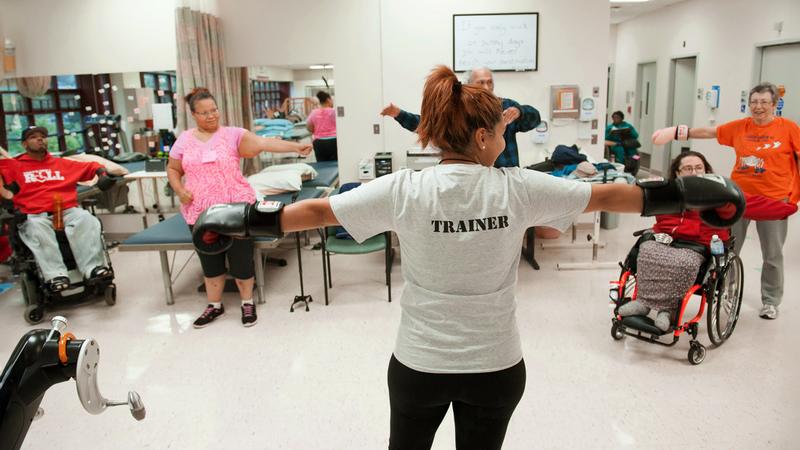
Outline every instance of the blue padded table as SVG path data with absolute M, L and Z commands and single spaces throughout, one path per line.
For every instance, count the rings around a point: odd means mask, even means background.
M 268 195 L 262 197 L 267 200 L 279 201 L 287 205 L 298 201 L 323 197 L 327 194 L 327 190 L 321 187 L 303 186 L 300 191 L 294 192 L 288 192 L 280 194 Z
M 136 161 L 132 162 L 120 163 L 120 165 L 127 169 L 129 173 L 137 172 L 140 171 L 145 170 L 145 161 Z
M 162 273 L 162 279 L 164 286 L 167 304 L 171 306 L 174 302 L 172 287 L 172 271 L 169 264 L 167 252 L 172 251 L 185 250 L 194 251 L 189 228 L 181 214 L 177 214 L 171 217 L 135 234 L 121 243 L 119 247 L 120 251 L 159 251 Z M 280 239 L 265 237 L 255 238 L 255 250 L 254 259 L 255 265 L 256 289 L 259 304 L 265 303 L 264 286 L 264 270 L 262 256 L 262 250 L 277 247 Z
M 307 163 L 315 169 L 317 173 L 317 177 L 312 180 L 310 180 L 303 182 L 303 187 L 335 187 L 339 179 L 339 174 L 338 161 L 326 161 L 322 162 L 317 162 Z
M 305 128 L 305 126 L 299 127 L 296 126 L 290 130 L 289 130 L 282 135 L 283 139 L 288 140 L 299 141 L 305 138 L 312 136 L 312 133 Z

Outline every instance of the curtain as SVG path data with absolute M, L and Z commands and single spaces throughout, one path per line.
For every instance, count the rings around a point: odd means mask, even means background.
M 240 80 L 243 68 L 228 69 L 225 61 L 223 31 L 220 20 L 212 15 L 193 10 L 188 7 L 176 8 L 177 65 L 178 93 L 180 99 L 196 87 L 205 87 L 215 96 L 220 114 L 220 120 L 223 125 L 232 126 L 247 127 L 245 110 L 243 108 L 243 90 Z M 177 110 L 178 130 L 184 130 L 194 125 L 185 102 L 179 101 Z
M 41 76 L 39 77 L 25 77 L 16 79 L 17 85 L 21 95 L 28 98 L 34 98 L 42 96 L 51 88 L 52 78 L 51 76 Z

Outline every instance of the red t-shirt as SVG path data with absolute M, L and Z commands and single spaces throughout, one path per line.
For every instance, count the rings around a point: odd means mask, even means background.
M 708 246 L 714 234 L 718 235 L 724 241 L 729 240 L 729 230 L 712 227 L 702 222 L 698 211 L 685 211 L 680 214 L 668 214 L 655 216 L 657 221 L 652 230 L 657 233 L 666 233 L 676 239 L 701 243 Z M 745 193 L 746 206 L 743 217 L 752 220 L 783 220 L 797 212 L 797 205 L 764 197 Z
M 54 198 L 58 193 L 61 197 L 64 209 L 77 206 L 77 182 L 92 180 L 97 170 L 103 167 L 95 162 L 81 162 L 57 157 L 47 154 L 43 160 L 39 161 L 25 153 L 15 158 L 3 160 L 0 164 L 0 168 L 5 184 L 9 185 L 16 182 L 19 187 L 19 192 L 15 194 L 13 200 L 15 205 L 21 212 L 29 214 L 37 214 L 45 212 L 52 212 L 54 208 Z
M 729 240 L 729 231 L 726 229 L 715 228 L 708 225 L 701 221 L 699 213 L 695 211 L 686 211 L 680 214 L 656 215 L 657 222 L 653 227 L 654 233 L 666 233 L 676 239 L 701 243 L 706 246 L 710 245 L 710 241 L 714 234 L 724 241 Z
M 798 165 L 796 158 L 800 157 L 800 127 L 790 120 L 778 116 L 768 124 L 763 126 L 756 125 L 750 117 L 723 124 L 717 128 L 717 139 L 720 144 L 733 147 L 736 153 L 736 160 L 731 177 L 746 193 L 765 196 L 772 199 L 783 200 L 790 199 L 793 203 L 800 199 Z

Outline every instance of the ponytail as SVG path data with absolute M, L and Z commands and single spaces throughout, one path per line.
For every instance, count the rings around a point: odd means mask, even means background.
M 475 131 L 482 128 L 492 131 L 502 117 L 502 109 L 500 100 L 487 90 L 478 86 L 462 85 L 452 70 L 445 66 L 437 66 L 427 78 L 423 92 L 420 124 L 417 129 L 419 140 L 423 147 L 431 144 L 443 150 L 463 154 L 468 151 Z

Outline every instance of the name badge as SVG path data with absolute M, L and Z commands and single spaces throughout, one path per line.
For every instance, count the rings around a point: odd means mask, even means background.
M 209 149 L 205 149 L 202 151 L 201 158 L 201 162 L 204 163 L 209 163 L 213 162 L 217 160 L 217 154 L 215 150 L 216 149 L 211 148 Z

